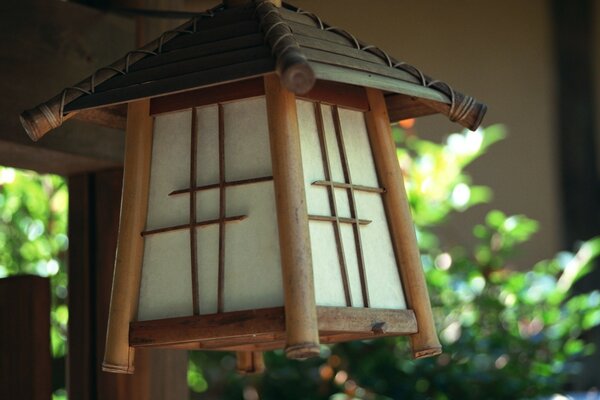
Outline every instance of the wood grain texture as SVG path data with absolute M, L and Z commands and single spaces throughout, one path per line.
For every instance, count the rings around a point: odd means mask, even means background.
M 52 379 L 50 348 L 50 288 L 49 279 L 33 276 L 17 276 L 0 279 L 0 347 L 0 389 L 2 393 L 1 397 L 8 399 L 50 400 L 51 396 Z
M 346 108 L 359 111 L 367 111 L 369 107 L 364 87 L 328 81 L 318 80 L 310 91 L 305 94 L 297 95 L 297 98 L 315 101 L 330 105 L 335 105 Z
M 114 129 L 122 130 L 126 130 L 127 109 L 127 105 L 118 105 L 95 109 L 85 110 L 75 114 L 74 118 L 81 121 L 93 123 L 102 126 Z
M 413 118 L 435 114 L 438 112 L 417 99 L 418 98 L 400 94 L 390 94 L 385 96 L 386 103 L 390 120 L 390 122 L 397 122 L 404 119 Z
M 162 346 L 189 342 L 210 341 L 221 339 L 227 339 L 243 337 L 257 337 L 259 341 L 261 335 L 282 335 L 285 331 L 285 317 L 282 307 L 266 309 L 230 312 L 198 316 L 182 317 L 148 321 L 140 321 L 131 323 L 129 334 L 131 345 L 135 347 Z
M 92 311 L 90 315 L 84 316 L 91 327 L 91 342 L 92 364 L 90 369 L 92 386 L 93 399 L 116 399 L 141 400 L 150 398 L 151 365 L 150 354 L 146 352 L 137 352 L 136 357 L 137 370 L 134 375 L 108 373 L 103 371 L 101 361 L 105 351 L 111 292 L 117 247 L 117 235 L 119 224 L 119 206 L 121 199 L 121 189 L 123 178 L 123 172 L 120 168 L 94 174 L 90 184 L 90 191 L 93 199 L 90 205 L 91 226 L 93 230 L 90 235 L 91 240 L 90 247 L 92 258 L 89 271 L 90 279 L 90 287 L 94 288 L 90 307 Z
M 204 88 L 177 94 L 154 98 L 151 100 L 150 111 L 151 115 L 155 115 L 218 103 L 226 103 L 234 100 L 259 96 L 264 94 L 264 89 L 263 78 L 261 77 L 221 85 Z
M 295 95 L 283 87 L 278 77 L 274 75 L 267 75 L 264 80 L 275 192 L 281 254 L 282 273 L 286 313 L 286 354 L 291 358 L 304 358 L 318 355 L 320 351 L 317 322 L 312 259 L 303 171 L 300 149 L 300 140 Z
M 106 351 L 103 364 L 103 370 L 112 372 L 133 373 L 133 351 L 128 344 L 128 326 L 136 317 L 143 252 L 143 239 L 140 234 L 144 229 L 146 221 L 150 166 L 150 160 L 152 149 L 152 134 L 153 120 L 149 114 L 149 101 L 137 101 L 129 104 L 122 200 L 121 207 L 121 217 L 119 225 L 119 244 L 117 251 L 108 327 Z
M 116 248 L 123 173 L 119 168 L 98 173 L 74 176 L 69 179 L 69 234 L 70 239 L 69 258 L 69 310 L 68 391 L 70 399 L 159 400 L 167 398 L 186 399 L 188 395 L 186 376 L 187 356 L 186 352 L 139 349 L 136 353 L 136 373 L 132 375 L 106 373 L 101 370 L 101 361 L 104 351 L 110 298 Z
M 152 98 L 150 109 L 151 115 L 155 115 L 218 103 L 225 103 L 242 99 L 265 95 L 263 77 L 258 77 L 199 89 L 175 94 Z M 297 96 L 297 98 L 320 102 L 331 105 L 335 104 L 345 108 L 361 111 L 367 111 L 369 107 L 364 88 L 358 86 L 326 81 L 317 81 L 311 90 L 307 93 Z
M 412 219 L 404 187 L 402 174 L 397 158 L 395 144 L 393 140 L 385 101 L 381 91 L 373 89 L 367 89 L 367 95 L 372 109 L 365 115 L 374 158 L 381 185 L 386 188 L 386 192 L 382 196 L 391 232 L 394 249 L 408 307 L 414 311 L 417 321 L 418 333 L 410 336 L 413 354 L 416 359 L 441 354 L 441 345 L 436 334 L 428 292 L 422 267 Z
M 173 318 L 158 320 L 133 322 L 130 326 L 130 339 L 132 346 L 139 347 L 179 348 L 215 350 L 256 349 L 284 348 L 286 335 L 286 310 L 282 307 L 230 312 L 206 315 Z M 320 306 L 316 308 L 318 332 L 324 343 L 331 343 L 359 339 L 412 334 L 418 332 L 414 313 L 410 310 L 397 310 L 336 307 L 324 307 Z
M 89 174 L 82 174 L 69 177 L 69 221 L 68 232 L 69 238 L 68 275 L 69 283 L 68 304 L 69 310 L 68 339 L 68 353 L 67 368 L 68 372 L 67 389 L 70 398 L 76 400 L 88 400 L 93 399 L 96 382 L 94 317 L 95 313 L 94 303 L 95 281 L 92 272 L 92 256 L 94 249 L 91 249 L 92 231 L 95 227 L 93 211 L 93 190 Z

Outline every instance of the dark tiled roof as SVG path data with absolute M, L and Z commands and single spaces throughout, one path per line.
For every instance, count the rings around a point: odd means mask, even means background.
M 422 74 L 417 68 L 395 59 L 376 47 L 363 43 L 347 32 L 324 23 L 314 14 L 300 10 L 288 4 L 279 9 L 266 0 L 256 0 L 243 7 L 235 8 L 217 7 L 192 19 L 175 30 L 166 32 L 158 39 L 140 49 L 131 52 L 110 66 L 101 69 L 74 87 L 68 88 L 46 103 L 22 115 L 23 124 L 32 137 L 40 138 L 46 132 L 29 132 L 37 127 L 28 122 L 28 113 L 36 113 L 46 118 L 50 129 L 61 125 L 64 115 L 74 111 L 113 105 L 141 98 L 154 97 L 257 76 L 276 71 L 288 89 L 301 94 L 311 89 L 316 79 L 339 82 L 381 89 L 385 92 L 391 120 L 442 112 L 452 120 L 471 129 L 477 128 L 487 108 L 471 97 L 455 91 L 448 85 Z

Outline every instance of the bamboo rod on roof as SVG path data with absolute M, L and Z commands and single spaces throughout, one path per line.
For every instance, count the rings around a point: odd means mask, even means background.
M 149 113 L 149 99 L 129 103 L 125 148 L 125 166 L 123 178 L 123 189 L 117 248 L 108 324 L 105 355 L 102 367 L 104 371 L 120 373 L 134 373 L 134 349 L 129 346 L 129 324 L 136 319 L 143 253 L 143 238 L 140 234 L 144 229 L 146 222 L 151 160 L 153 119 Z
M 410 336 L 412 350 L 414 358 L 422 358 L 440 354 L 442 350 L 435 328 L 428 292 L 422 267 L 412 219 L 403 183 L 403 179 L 396 153 L 389 122 L 389 118 L 383 94 L 380 90 L 367 88 L 367 94 L 371 109 L 366 115 L 369 136 L 380 183 L 386 190 L 382 197 L 392 235 L 392 241 L 408 307 L 414 311 L 417 322 L 418 332 Z
M 256 10 L 261 22 L 261 26 L 265 34 L 265 40 L 269 45 L 277 60 L 276 65 L 277 72 L 280 77 L 283 84 L 287 89 L 297 94 L 304 94 L 310 91 L 313 87 L 316 81 L 315 74 L 294 36 L 292 30 L 286 21 L 282 17 L 278 8 L 281 4 L 281 1 L 257 0 Z

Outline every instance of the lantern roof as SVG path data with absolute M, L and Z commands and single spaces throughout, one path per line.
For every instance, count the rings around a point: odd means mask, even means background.
M 69 113 L 111 106 L 145 98 L 156 97 L 249 78 L 277 72 L 286 88 L 297 94 L 309 92 L 317 80 L 330 81 L 384 90 L 390 121 L 438 113 L 444 114 L 451 120 L 473 130 L 479 127 L 487 107 L 472 97 L 458 92 L 444 82 L 431 78 L 412 65 L 397 60 L 378 47 L 364 43 L 343 29 L 327 24 L 314 14 L 285 3 L 280 8 L 265 0 L 256 0 L 239 7 L 228 7 L 223 4 L 198 15 L 177 28 L 166 32 L 145 46 L 127 53 L 123 58 L 108 66 L 101 68 L 75 86 L 66 88 L 49 101 L 23 113 L 21 118 L 24 128 L 35 141 L 48 131 L 59 126 Z M 38 122 L 42 114 L 46 121 Z

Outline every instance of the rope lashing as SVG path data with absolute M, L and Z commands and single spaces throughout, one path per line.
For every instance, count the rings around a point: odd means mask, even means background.
M 88 95 L 92 93 L 91 91 L 75 86 L 71 87 L 68 87 L 63 90 L 61 97 L 61 101 L 59 107 L 59 119 L 57 122 L 54 115 L 53 115 L 45 104 L 41 109 L 45 116 L 54 128 L 58 127 L 58 126 L 62 125 L 64 117 L 63 112 L 65 104 L 66 95 L 68 91 L 77 91 Z

